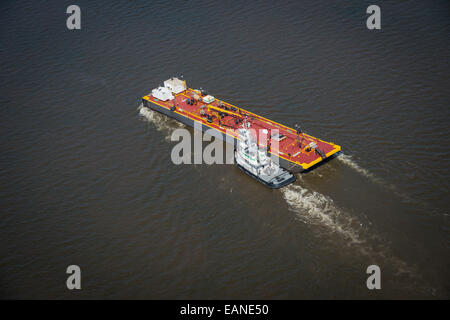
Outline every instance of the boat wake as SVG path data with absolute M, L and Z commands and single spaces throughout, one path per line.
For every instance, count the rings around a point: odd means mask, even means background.
M 365 177 L 370 181 L 383 187 L 391 191 L 399 197 L 406 203 L 411 203 L 420 205 L 425 206 L 425 204 L 408 196 L 407 194 L 394 185 L 388 183 L 382 179 L 376 176 L 372 173 L 366 169 L 362 167 L 357 163 L 353 160 L 352 156 L 348 155 L 342 153 L 342 154 L 337 157 L 337 159 Z
M 149 123 L 153 124 L 158 131 L 164 131 L 168 133 L 165 139 L 170 141 L 171 135 L 173 131 L 179 128 L 185 127 L 183 124 L 155 111 L 143 106 L 142 103 L 138 108 L 140 116 Z
M 353 160 L 352 156 L 347 155 L 343 153 L 336 158 L 354 170 L 359 173 L 373 182 L 378 183 L 382 183 L 382 180 L 377 177 L 366 169 L 362 167 L 357 163 Z
M 345 238 L 349 239 L 351 244 L 357 244 L 363 242 L 357 232 L 351 228 L 353 224 L 363 225 L 335 205 L 332 199 L 324 195 L 297 185 L 289 185 L 281 190 L 283 197 L 289 205 L 289 209 L 297 214 L 297 218 L 301 221 L 305 223 L 324 226 L 341 235 Z
M 423 281 L 414 268 L 410 266 L 404 261 L 394 255 L 388 245 L 386 245 L 386 241 L 373 232 L 370 222 L 359 219 L 335 204 L 331 198 L 320 193 L 298 185 L 290 185 L 280 190 L 283 197 L 287 203 L 289 210 L 295 213 L 298 220 L 304 223 L 320 227 L 327 228 L 327 238 L 330 231 L 344 239 L 344 243 L 369 259 L 372 263 L 380 265 L 388 265 L 393 268 L 394 272 L 397 276 L 409 278 L 412 289 L 421 288 L 429 293 L 432 289 L 423 284 Z M 301 175 L 298 180 L 302 182 Z

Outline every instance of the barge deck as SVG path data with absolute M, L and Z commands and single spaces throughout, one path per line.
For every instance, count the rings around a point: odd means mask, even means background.
M 151 93 L 142 98 L 143 106 L 157 111 L 193 127 L 195 122 L 200 123 L 203 131 L 211 128 L 219 132 L 222 140 L 227 141 L 226 136 L 232 136 L 234 143 L 238 136 L 237 130 L 243 117 L 249 122 L 259 135 L 261 131 L 269 132 L 269 153 L 279 158 L 279 165 L 291 172 L 301 172 L 307 170 L 323 161 L 341 150 L 340 146 L 333 143 L 324 141 L 300 131 L 289 127 L 253 113 L 249 111 L 205 94 L 202 91 L 185 87 L 181 92 L 171 92 L 171 98 L 164 101 L 156 94 Z M 278 136 L 270 135 L 273 131 L 278 132 Z M 276 137 L 277 143 L 270 144 Z M 212 102 L 207 100 L 211 98 Z

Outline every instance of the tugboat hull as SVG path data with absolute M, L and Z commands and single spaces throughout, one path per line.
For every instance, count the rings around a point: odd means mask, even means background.
M 286 177 L 281 177 L 280 176 L 274 179 L 271 180 L 273 181 L 267 181 L 262 179 L 256 175 L 252 173 L 239 164 L 237 163 L 236 162 L 237 167 L 249 176 L 268 187 L 274 189 L 278 189 L 288 185 L 296 181 L 296 176 L 287 172 L 286 173 L 290 175 Z M 278 178 L 280 177 L 280 180 L 276 179 Z

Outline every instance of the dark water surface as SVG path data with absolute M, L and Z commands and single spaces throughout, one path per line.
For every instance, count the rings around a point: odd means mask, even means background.
M 449 1 L 376 1 L 382 12 L 382 31 L 368 31 L 365 10 L 374 1 L 238 1 L 234 2 L 210 1 L 77 1 L 82 13 L 82 30 L 69 32 L 66 27 L 68 1 L 4 1 L 0 6 L 0 102 L 1 106 L 0 171 L 0 298 L 195 298 L 450 298 L 449 148 L 450 144 L 449 41 Z M 202 87 L 222 99 L 288 125 L 299 123 L 308 133 L 343 146 L 343 155 L 298 178 L 297 183 L 281 190 L 268 190 L 230 165 L 173 165 L 169 154 L 174 144 L 169 137 L 179 124 L 151 112 L 145 120 L 139 114 L 140 97 L 172 75 L 183 74 L 192 88 Z M 73 263 L 82 268 L 82 290 L 77 292 L 66 290 L 66 268 Z M 381 266 L 382 290 L 374 292 L 366 289 L 366 268 L 373 263 Z

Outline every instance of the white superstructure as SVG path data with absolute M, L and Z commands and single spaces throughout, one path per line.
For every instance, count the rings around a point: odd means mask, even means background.
M 162 101 L 174 100 L 174 94 L 178 94 L 186 90 L 187 90 L 186 80 L 181 80 L 175 77 L 173 77 L 163 82 L 165 86 L 159 86 L 159 87 L 152 90 L 151 95 L 156 98 Z
M 186 80 L 181 80 L 175 77 L 172 77 L 172 78 L 165 81 L 164 82 L 164 86 L 170 90 L 173 94 L 177 94 L 187 90 Z
M 272 161 L 271 157 L 268 154 L 266 147 L 259 146 L 257 143 L 256 138 L 249 127 L 249 123 L 245 121 L 242 128 L 238 130 L 239 136 L 236 147 L 235 154 L 235 160 L 239 167 L 261 182 L 272 188 L 278 188 L 295 181 L 295 176 L 285 170 Z M 263 133 L 267 134 L 267 130 Z
M 157 99 L 164 101 L 173 100 L 174 98 L 173 94 L 172 93 L 168 88 L 160 86 L 161 87 L 156 88 L 152 90 L 151 95 Z

